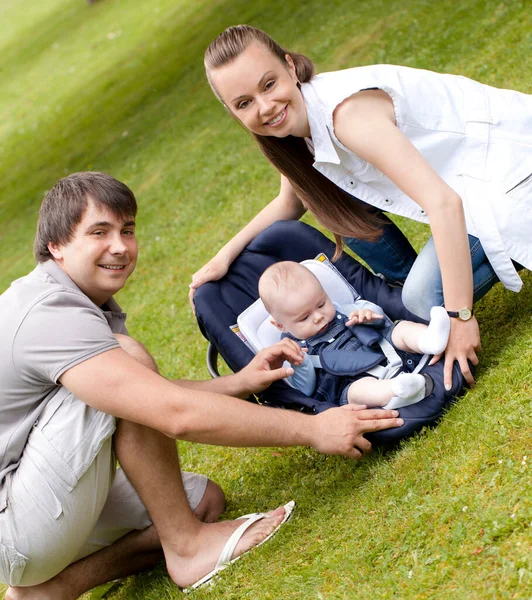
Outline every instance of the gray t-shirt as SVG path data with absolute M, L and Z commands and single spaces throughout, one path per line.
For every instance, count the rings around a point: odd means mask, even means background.
M 17 467 L 32 426 L 39 417 L 47 403 L 62 387 L 58 381 L 62 374 L 70 368 L 101 353 L 120 346 L 112 333 L 127 333 L 125 326 L 125 315 L 112 298 L 103 309 L 94 304 L 53 260 L 38 265 L 29 275 L 15 281 L 0 297 L 0 508 L 5 502 L 5 488 L 3 484 L 6 474 Z

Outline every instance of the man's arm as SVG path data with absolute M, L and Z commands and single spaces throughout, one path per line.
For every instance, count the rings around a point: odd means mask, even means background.
M 293 340 L 284 339 L 279 342 L 258 352 L 251 362 L 237 373 L 203 381 L 183 380 L 176 380 L 172 382 L 179 386 L 198 391 L 208 391 L 244 399 L 267 388 L 273 382 L 294 375 L 294 370 L 290 367 L 283 367 L 283 362 L 287 361 L 294 365 L 299 365 L 303 362 L 305 355 L 299 346 Z
M 329 410 L 317 416 L 308 416 L 293 411 L 265 408 L 235 398 L 201 390 L 192 390 L 173 384 L 139 363 L 122 349 L 112 349 L 79 364 L 66 371 L 60 378 L 62 385 L 87 404 L 117 417 L 145 425 L 175 438 L 209 444 L 232 446 L 287 446 L 294 445 L 311 446 L 319 451 L 330 454 L 340 454 L 357 459 L 372 446 L 362 437 L 364 433 L 402 425 L 396 411 L 374 410 L 357 410 L 350 406 Z

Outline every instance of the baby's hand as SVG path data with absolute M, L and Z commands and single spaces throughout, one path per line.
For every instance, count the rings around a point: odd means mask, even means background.
M 359 309 L 361 310 L 356 310 L 350 313 L 346 325 L 350 326 L 358 324 L 370 323 L 383 318 L 383 315 L 375 312 L 369 309 Z

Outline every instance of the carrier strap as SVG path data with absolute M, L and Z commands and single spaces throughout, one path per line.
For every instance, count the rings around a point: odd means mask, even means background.
M 380 379 L 391 379 L 403 365 L 402 360 L 391 344 L 383 338 L 381 338 L 378 343 L 388 362 L 386 366 L 379 365 L 368 370 L 368 374 L 372 375 Z
M 413 372 L 415 374 L 419 373 L 427 363 L 431 355 L 429 354 L 424 354 L 416 366 Z
M 320 359 L 319 355 L 309 355 L 308 357 L 311 363 L 314 368 L 322 368 L 321 360 Z
M 365 372 L 379 379 L 389 379 L 393 377 L 402 366 L 402 360 L 391 344 L 385 339 L 381 338 L 378 343 L 383 353 L 387 357 L 387 366 L 376 365 Z M 314 368 L 322 368 L 320 357 L 317 355 L 309 355 L 308 357 L 311 363 Z M 425 355 L 420 362 L 422 368 L 428 359 L 428 355 Z

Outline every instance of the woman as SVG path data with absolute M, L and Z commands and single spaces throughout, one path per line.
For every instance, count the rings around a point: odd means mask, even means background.
M 375 255 L 385 264 L 399 253 L 407 270 L 413 260 L 408 245 L 393 244 L 392 252 L 384 253 L 390 237 L 398 239 L 389 223 L 383 227 L 381 214 L 367 205 L 430 224 L 432 237 L 415 262 L 403 287 L 403 302 L 413 312 L 426 319 L 431 305 L 443 304 L 453 318 L 445 365 L 445 386 L 451 388 L 452 363 L 457 360 L 468 383 L 474 383 L 467 360 L 476 366 L 480 342 L 478 323 L 472 313 L 472 304 L 499 279 L 510 289 L 518 291 L 522 284 L 514 265 L 532 268 L 532 213 L 529 209 L 532 193 L 532 96 L 492 88 L 461 77 L 390 65 L 367 66 L 314 76 L 314 66 L 307 57 L 287 52 L 262 31 L 248 26 L 234 26 L 225 31 L 206 49 L 205 64 L 210 85 L 227 110 L 252 133 L 265 155 L 281 173 L 281 193 L 192 278 L 191 296 L 200 284 L 222 277 L 235 257 L 263 229 L 278 219 L 299 219 L 308 208 L 321 224 L 334 232 L 339 252 L 343 238 L 376 270 L 363 251 L 377 242 Z

